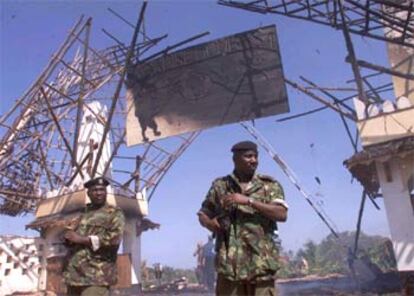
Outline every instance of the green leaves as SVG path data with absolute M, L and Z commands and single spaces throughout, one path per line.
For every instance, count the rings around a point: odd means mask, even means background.
M 349 264 L 352 259 L 352 255 L 350 251 L 353 247 L 355 239 L 355 232 L 343 232 L 339 234 L 339 239 L 336 239 L 333 235 L 329 235 L 318 244 L 310 240 L 300 249 L 295 253 L 288 253 L 281 251 L 281 268 L 278 273 L 278 278 L 285 278 L 298 277 L 310 275 L 316 275 L 323 276 L 331 273 L 350 274 Z M 359 239 L 359 248 L 356 255 L 357 258 L 367 257 L 375 265 L 384 272 L 396 269 L 396 262 L 392 248 L 392 244 L 389 239 L 379 236 L 371 236 L 361 233 Z

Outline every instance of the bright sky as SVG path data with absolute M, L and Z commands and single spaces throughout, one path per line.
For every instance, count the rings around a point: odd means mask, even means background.
M 265 25 L 276 24 L 285 77 L 298 82 L 300 74 L 322 86 L 354 86 L 344 83 L 352 77 L 350 65 L 345 63 L 346 52 L 342 34 L 330 28 L 281 16 L 256 14 L 217 5 L 214 1 L 195 1 L 150 1 L 147 10 L 145 27 L 149 36 L 159 36 L 168 33 L 169 37 L 161 46 L 170 45 L 204 31 L 210 31 L 210 35 L 198 42 L 203 42 Z M 132 23 L 136 22 L 140 6 L 138 1 L 22 1 L 0 0 L 1 21 L 0 36 L 0 114 L 4 114 L 12 104 L 35 80 L 81 14 L 93 17 L 92 46 L 99 49 L 113 44 L 100 30 L 104 28 L 128 44 L 134 31 L 109 12 L 106 8 L 111 7 Z M 169 171 L 157 190 L 150 204 L 150 218 L 161 224 L 161 230 L 144 233 L 142 240 L 142 256 L 151 264 L 157 262 L 177 267 L 193 267 L 197 263 L 192 255 L 198 241 L 206 241 L 208 233 L 198 225 L 196 213 L 212 181 L 232 171 L 230 147 L 236 142 L 252 138 L 239 124 L 205 130 Z M 292 169 L 306 190 L 321 200 L 323 207 L 340 231 L 351 231 L 355 229 L 362 188 L 344 167 L 342 162 L 354 153 L 338 114 L 332 111 L 326 110 L 309 116 L 281 123 L 275 121 L 283 115 L 257 120 L 255 125 L 267 138 Z M 330 232 L 275 163 L 264 151 L 260 150 L 260 172 L 274 176 L 282 183 L 290 207 L 288 221 L 279 226 L 282 243 L 285 249 L 297 250 L 304 243 L 309 240 L 319 241 Z M 376 210 L 369 201 L 366 206 L 362 227 L 364 233 L 390 236 L 382 201 L 378 200 L 381 211 Z M 379 64 L 387 65 L 385 44 L 353 35 L 353 39 L 359 58 Z M 1 216 L 0 234 L 36 235 L 36 232 L 24 232 L 24 225 L 34 218 L 29 216 L 15 218 Z M 288 93 L 291 115 L 321 106 L 308 97 L 288 87 Z M 320 186 L 315 180 L 316 175 L 322 181 Z

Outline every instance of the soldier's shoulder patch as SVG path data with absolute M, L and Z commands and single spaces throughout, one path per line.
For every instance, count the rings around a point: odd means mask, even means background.
M 266 182 L 277 182 L 274 178 L 268 175 L 260 174 L 258 174 L 258 178 Z

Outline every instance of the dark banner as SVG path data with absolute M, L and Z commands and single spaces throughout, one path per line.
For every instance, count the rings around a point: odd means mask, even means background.
M 126 83 L 128 88 L 127 95 L 129 111 L 127 118 L 127 145 L 133 145 L 191 131 L 283 113 L 289 110 L 275 26 L 270 26 L 219 39 L 181 50 L 146 63 L 140 64 L 129 70 Z

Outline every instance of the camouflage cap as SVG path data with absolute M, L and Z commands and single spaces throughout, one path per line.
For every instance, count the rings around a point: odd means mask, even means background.
M 232 146 L 231 151 L 234 153 L 238 151 L 243 151 L 252 150 L 256 152 L 258 151 L 257 146 L 257 144 L 251 141 L 243 141 L 237 143 Z
M 99 177 L 90 180 L 85 183 L 84 182 L 84 187 L 87 188 L 89 188 L 96 185 L 100 185 L 107 186 L 109 185 L 109 181 L 105 178 L 103 177 Z

